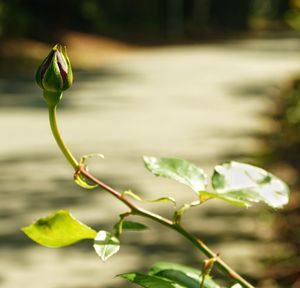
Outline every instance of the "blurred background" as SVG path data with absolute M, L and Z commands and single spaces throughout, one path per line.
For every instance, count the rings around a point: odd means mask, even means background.
M 291 202 L 284 210 L 276 211 L 260 206 L 244 210 L 216 200 L 188 212 L 183 220 L 187 228 L 202 239 L 257 287 L 269 288 L 284 287 L 300 287 L 299 230 L 300 216 L 299 180 L 300 164 L 300 1 L 276 0 L 117 0 L 67 0 L 63 1 L 13 0 L 0 0 L 0 127 L 2 135 L 0 149 L 0 222 L 0 286 L 4 288 L 30 287 L 63 288 L 133 287 L 113 276 L 119 273 L 131 271 L 144 271 L 158 260 L 171 261 L 199 267 L 203 257 L 175 234 L 147 221 L 151 229 L 141 233 L 126 233 L 122 238 L 121 252 L 106 263 L 100 261 L 88 241 L 62 249 L 49 249 L 34 244 L 20 232 L 20 228 L 59 209 L 69 209 L 75 217 L 97 229 L 111 230 L 118 217 L 126 208 L 102 191 L 83 191 L 72 182 L 72 171 L 56 147 L 48 126 L 47 110 L 40 90 L 34 82 L 34 74 L 37 66 L 57 42 L 67 45 L 74 70 L 75 80 L 73 87 L 65 92 L 58 114 L 61 129 L 66 142 L 77 157 L 96 152 L 104 154 L 106 159 L 90 159 L 90 169 L 104 181 L 120 190 L 130 189 L 147 199 L 172 195 L 180 203 L 194 200 L 192 192 L 165 179 L 156 179 L 143 168 L 141 155 L 167 156 L 187 159 L 202 167 L 211 175 L 214 165 L 228 159 L 244 161 L 267 168 L 288 182 L 292 189 Z M 165 203 L 145 206 L 170 218 L 172 207 Z M 223 280 L 222 275 L 215 273 L 216 278 Z

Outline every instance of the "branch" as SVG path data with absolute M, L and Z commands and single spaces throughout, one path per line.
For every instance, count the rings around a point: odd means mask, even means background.
M 202 241 L 184 229 L 181 225 L 161 216 L 151 212 L 143 209 L 137 206 L 122 194 L 101 181 L 95 177 L 86 170 L 84 166 L 79 167 L 79 172 L 83 174 L 86 178 L 90 180 L 111 194 L 126 205 L 131 211 L 131 215 L 137 215 L 142 217 L 151 219 L 179 233 L 193 244 L 197 248 L 208 257 L 211 258 L 216 257 L 216 261 L 215 263 L 221 271 L 222 271 L 236 282 L 246 288 L 255 288 L 240 275 L 236 272 L 228 265 Z

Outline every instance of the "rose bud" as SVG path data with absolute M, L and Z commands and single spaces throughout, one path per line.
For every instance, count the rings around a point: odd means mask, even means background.
M 49 97 L 56 95 L 61 97 L 61 93 L 72 85 L 73 79 L 73 75 L 71 65 L 66 51 L 66 47 L 63 47 L 59 44 L 54 46 L 49 54 L 42 63 L 38 69 L 36 73 L 36 81 L 39 86 L 44 90 L 44 95 L 47 102 Z

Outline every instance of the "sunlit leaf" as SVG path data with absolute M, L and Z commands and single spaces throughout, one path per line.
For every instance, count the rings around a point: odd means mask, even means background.
M 153 275 L 165 278 L 171 280 L 176 283 L 184 287 L 193 288 L 199 288 L 202 278 L 201 271 L 194 268 L 174 263 L 166 262 L 159 262 L 152 266 L 149 271 L 149 275 Z M 216 283 L 209 277 L 206 277 L 204 284 L 204 288 L 220 288 L 220 286 Z
M 237 283 L 238 284 L 236 284 L 230 287 L 233 288 L 242 288 L 242 286 L 241 285 Z
M 142 287 L 147 288 L 181 288 L 184 286 L 181 286 L 168 280 L 158 277 L 140 273 L 136 273 L 132 272 L 134 273 L 126 273 L 118 275 L 118 276 L 123 278 Z
M 139 231 L 148 229 L 148 227 L 147 226 L 143 224 L 138 222 L 128 221 L 122 221 L 121 226 L 122 224 L 122 229 L 125 230 L 132 230 Z M 118 228 L 119 223 L 117 223 L 114 225 L 114 229 L 117 230 Z
M 102 230 L 97 233 L 97 234 L 94 240 L 94 245 L 93 245 L 96 252 L 100 257 L 102 261 L 105 261 L 120 250 L 120 243 L 118 239 L 110 233 L 103 230 Z
M 86 225 L 77 220 L 71 215 L 69 211 L 65 210 L 60 210 L 44 218 L 38 220 L 29 226 L 22 228 L 22 231 L 30 238 L 41 245 L 49 247 L 61 247 L 70 245 L 84 239 L 94 239 L 97 233 L 92 229 Z
M 215 190 L 217 195 L 215 197 L 243 206 L 248 206 L 252 203 L 263 202 L 274 208 L 279 208 L 288 203 L 289 197 L 289 188 L 284 182 L 272 174 L 261 168 L 247 164 L 232 161 L 216 166 L 212 179 L 212 185 Z M 209 196 L 214 197 L 213 193 Z
M 181 159 L 169 158 L 161 158 L 145 156 L 143 158 L 145 165 L 150 172 L 157 176 L 160 176 L 175 180 L 175 181 L 179 182 L 188 186 L 198 193 L 198 192 L 206 189 L 207 181 L 207 177 L 203 170 L 199 168 L 193 164 L 187 161 Z
M 298 9 L 292 9 L 288 10 L 286 14 L 285 15 L 285 21 L 295 30 L 299 31 L 300 29 L 300 14 Z M 295 0 L 294 2 L 296 2 Z

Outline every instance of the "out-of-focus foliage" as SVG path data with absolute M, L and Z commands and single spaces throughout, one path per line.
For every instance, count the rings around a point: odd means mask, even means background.
M 281 173 L 286 175 L 286 177 L 290 178 L 290 182 L 294 182 L 293 195 L 290 205 L 280 213 L 276 220 L 276 224 L 275 229 L 278 241 L 287 245 L 288 249 L 288 255 L 280 251 L 268 259 L 269 265 L 269 270 L 266 277 L 273 279 L 278 285 L 278 287 L 298 287 L 300 282 L 300 276 L 299 272 L 300 262 L 299 252 L 300 242 L 300 230 L 299 226 L 300 216 L 300 202 L 299 191 L 300 183 L 299 179 L 300 173 L 300 76 L 296 76 L 286 88 L 282 90 L 275 106 L 276 108 L 272 116 L 273 125 L 273 129 L 270 134 L 265 135 L 266 151 L 263 155 L 264 164 L 272 166 L 279 167 Z
M 287 89 L 283 90 L 281 95 L 277 103 L 273 120 L 275 129 L 266 138 L 269 149 L 265 156 L 265 160 L 270 163 L 284 163 L 288 165 L 299 175 L 300 173 L 300 77 L 296 77 L 291 83 Z
M 37 0 L 12 0 L 8 1 L 0 0 L 0 37 L 4 38 L 19 37 L 29 37 L 50 42 L 66 30 L 74 30 L 83 32 L 98 33 L 105 35 L 133 40 L 150 40 L 187 38 L 197 38 L 208 35 L 213 36 L 230 31 L 244 30 L 249 28 L 249 21 L 255 19 L 256 23 L 264 21 L 275 21 L 283 23 L 285 13 L 295 5 L 286 0 L 228 0 L 224 1 L 212 0 L 154 0 L 150 1 L 144 0 L 66 0 L 62 1 L 54 0 L 43 1 Z
M 254 0 L 250 2 L 252 2 L 249 23 L 252 28 L 259 29 L 264 29 L 277 28 L 283 24 L 283 20 L 285 17 L 286 11 L 288 11 L 291 5 L 288 0 L 284 1 L 278 0 Z
M 292 28 L 296 30 L 300 30 L 300 1 L 298 0 L 291 0 L 291 9 L 286 13 L 285 18 L 287 22 Z

